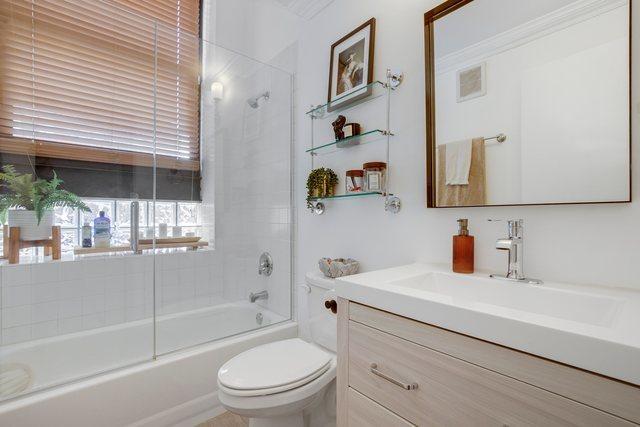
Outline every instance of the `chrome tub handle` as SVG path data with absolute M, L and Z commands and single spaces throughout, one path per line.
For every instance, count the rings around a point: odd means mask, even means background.
M 404 383 L 389 376 L 389 375 L 385 374 L 378 370 L 378 365 L 375 363 L 371 363 L 370 368 L 371 373 L 384 379 L 406 390 L 414 390 L 418 389 L 418 383 L 414 382 L 410 383 Z

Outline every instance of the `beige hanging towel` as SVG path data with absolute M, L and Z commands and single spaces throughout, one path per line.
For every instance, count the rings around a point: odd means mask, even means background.
M 485 143 L 484 138 L 479 137 L 472 140 L 471 161 L 468 178 L 468 184 L 464 185 L 450 185 L 446 184 L 446 160 L 447 158 L 446 151 L 448 143 L 437 147 L 438 164 L 437 185 L 437 207 L 458 206 L 478 206 L 486 204 L 486 185 L 485 156 Z

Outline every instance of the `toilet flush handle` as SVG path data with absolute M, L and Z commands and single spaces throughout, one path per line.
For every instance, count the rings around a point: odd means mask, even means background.
M 337 312 L 337 303 L 334 299 L 325 301 L 325 308 L 329 309 L 332 313 L 336 314 Z

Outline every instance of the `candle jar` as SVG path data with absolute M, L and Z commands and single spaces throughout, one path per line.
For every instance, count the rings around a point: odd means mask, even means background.
M 346 194 L 357 193 L 362 192 L 364 187 L 364 171 L 359 169 L 357 170 L 350 170 L 346 171 L 345 188 Z
M 386 190 L 386 162 L 368 162 L 363 165 L 364 175 L 364 185 L 365 191 L 372 192 L 379 192 L 384 193 Z

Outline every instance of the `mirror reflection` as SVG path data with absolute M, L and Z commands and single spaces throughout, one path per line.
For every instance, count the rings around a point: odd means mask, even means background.
M 621 202 L 630 200 L 630 71 L 629 20 L 630 6 L 628 0 L 475 0 L 427 23 L 427 72 L 433 93 L 428 99 L 432 119 L 428 124 L 430 163 L 428 170 L 430 183 L 429 206 L 434 207 L 604 202 Z

